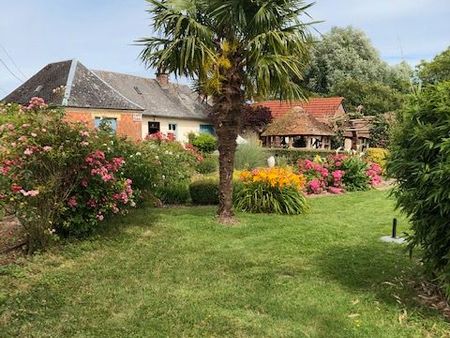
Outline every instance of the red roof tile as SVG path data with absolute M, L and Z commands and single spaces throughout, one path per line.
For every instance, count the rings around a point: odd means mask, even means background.
M 338 110 L 343 101 L 344 97 L 330 97 L 328 98 L 311 98 L 307 101 L 266 101 L 260 102 L 253 104 L 256 106 L 262 106 L 270 108 L 272 113 L 273 118 L 278 118 L 282 116 L 286 113 L 291 110 L 295 107 L 302 107 L 306 112 L 310 114 L 316 118 L 322 119 L 326 119 L 334 116 L 339 112 Z

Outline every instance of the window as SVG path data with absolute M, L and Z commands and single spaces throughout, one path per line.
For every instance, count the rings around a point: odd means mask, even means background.
M 200 127 L 200 133 L 207 133 L 213 135 L 215 135 L 215 131 L 213 125 L 207 124 L 201 124 Z
M 170 124 L 169 122 L 168 127 L 168 134 L 172 134 L 176 140 L 177 132 L 177 124 Z
M 160 130 L 160 122 L 148 122 L 148 134 L 151 135 L 159 132 Z
M 110 129 L 112 133 L 116 133 L 117 129 L 117 120 L 116 118 L 100 117 L 95 117 L 95 127 L 98 128 L 110 128 Z

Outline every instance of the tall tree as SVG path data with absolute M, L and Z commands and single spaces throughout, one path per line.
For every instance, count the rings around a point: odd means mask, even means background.
M 218 216 L 225 223 L 233 220 L 232 199 L 232 179 L 237 136 L 240 125 L 242 108 L 246 99 L 276 95 L 281 99 L 298 99 L 304 96 L 302 87 L 298 84 L 302 78 L 309 53 L 310 37 L 307 26 L 300 18 L 311 5 L 299 0 L 147 0 L 151 5 L 149 12 L 153 18 L 153 26 L 156 36 L 138 40 L 145 46 L 140 56 L 148 66 L 180 76 L 186 76 L 198 80 L 200 90 L 212 96 L 213 105 L 211 115 L 215 125 L 219 142 L 220 184 Z
M 304 84 L 309 90 L 322 96 L 336 95 L 346 97 L 344 104 L 349 113 L 361 105 L 365 108 L 361 111 L 366 115 L 383 113 L 399 108 L 401 94 L 409 90 L 412 68 L 404 62 L 392 67 L 383 61 L 365 33 L 352 27 L 333 27 L 331 31 L 323 35 L 321 40 L 316 43 L 312 54 L 311 61 L 306 73 Z
M 444 51 L 436 56 L 431 62 L 423 61 L 419 64 L 418 69 L 418 76 L 420 80 L 424 85 L 433 84 L 437 84 L 437 83 L 450 80 L 450 47 Z

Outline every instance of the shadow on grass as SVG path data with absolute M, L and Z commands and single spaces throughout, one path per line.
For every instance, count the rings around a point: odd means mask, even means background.
M 421 267 L 414 259 L 410 259 L 404 248 L 393 244 L 373 243 L 369 246 L 357 245 L 351 246 L 337 245 L 329 247 L 326 252 L 322 252 L 320 256 L 316 257 L 316 263 L 322 274 L 328 279 L 334 280 L 350 291 L 372 293 L 377 300 L 389 305 L 397 305 L 405 309 L 419 312 L 422 316 L 433 317 L 441 317 L 438 312 L 423 307 L 417 300 L 417 293 L 413 286 L 420 281 Z

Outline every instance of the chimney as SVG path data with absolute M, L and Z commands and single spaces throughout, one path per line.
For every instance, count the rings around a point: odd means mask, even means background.
M 156 75 L 156 79 L 158 83 L 159 83 L 162 88 L 168 87 L 169 83 L 169 74 L 162 71 L 158 71 L 158 72 Z

